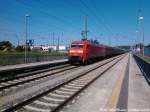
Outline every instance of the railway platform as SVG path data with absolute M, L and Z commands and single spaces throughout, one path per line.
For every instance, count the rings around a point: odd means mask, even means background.
M 150 112 L 150 87 L 146 81 L 145 77 L 142 75 L 141 71 L 136 62 L 131 54 L 123 60 L 121 61 L 110 70 L 106 72 L 103 76 L 98 79 L 83 92 L 73 101 L 64 108 L 63 112 Z

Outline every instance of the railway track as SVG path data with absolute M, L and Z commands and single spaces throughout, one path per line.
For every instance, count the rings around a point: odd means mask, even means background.
M 3 81 L 9 80 L 13 80 L 15 78 L 19 77 L 23 75 L 26 75 L 32 72 L 33 72 L 33 73 L 38 71 L 41 72 L 39 71 L 43 72 L 45 69 L 45 71 L 49 69 L 50 68 L 56 67 L 57 66 L 64 65 L 68 64 L 68 61 L 66 60 L 59 60 L 57 61 L 58 60 L 50 62 L 49 61 L 47 62 L 41 62 L 43 63 L 39 62 L 35 63 L 23 64 L 8 66 L 5 66 L 0 68 L 0 82 Z
M 17 79 L 25 77 L 32 75 L 36 75 L 36 74 L 45 72 L 57 69 L 62 68 L 66 66 L 69 66 L 69 64 L 66 64 L 62 65 L 58 65 L 50 67 L 50 66 L 47 68 L 42 69 L 42 68 L 39 70 L 35 70 L 29 69 L 25 71 L 22 71 L 22 73 L 18 73 L 12 74 L 14 73 L 10 74 L 8 74 L 12 77 L 7 77 L 0 79 L 0 83 L 8 81 Z
M 20 75 L 12 80 L 2 80 L 0 83 L 0 90 L 1 96 L 8 95 L 18 91 L 19 90 L 24 89 L 28 87 L 42 82 L 43 81 L 45 81 L 49 79 L 50 78 L 54 78 L 54 74 L 55 75 L 59 73 L 65 73 L 64 72 L 73 70 L 80 67 L 75 66 L 71 66 L 68 64 L 65 65 L 62 65 L 54 67 L 47 69 L 31 72 L 23 74 Z M 60 74 L 62 75 L 64 74 Z M 55 77 L 57 77 L 56 75 Z
M 58 111 L 65 105 L 70 101 L 89 85 L 99 77 L 102 75 L 118 62 L 125 56 L 119 56 L 114 58 L 113 58 L 92 68 L 77 75 L 78 76 L 71 77 L 63 81 L 54 87 L 50 88 L 49 88 L 45 91 L 41 91 L 41 93 L 40 94 L 32 95 L 32 97 L 27 99 L 23 101 L 18 103 L 18 102 L 11 106 L 6 108 L 2 108 L 2 111 L 9 112 L 9 111 L 24 112 L 53 112 Z M 97 69 L 101 69 L 100 73 L 98 74 L 94 73 Z M 92 76 L 91 74 L 92 72 Z

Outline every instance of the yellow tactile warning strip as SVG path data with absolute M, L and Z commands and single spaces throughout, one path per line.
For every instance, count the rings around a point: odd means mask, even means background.
M 109 98 L 105 107 L 105 108 L 108 112 L 111 111 L 112 112 L 113 111 L 117 111 L 117 105 L 119 98 L 121 90 L 121 87 L 123 82 L 124 76 L 125 78 L 126 69 L 128 62 L 127 60 L 123 65 L 123 66 L 120 72 L 120 75 L 115 84 L 110 97 Z M 126 57 L 124 58 L 129 58 L 129 55 Z

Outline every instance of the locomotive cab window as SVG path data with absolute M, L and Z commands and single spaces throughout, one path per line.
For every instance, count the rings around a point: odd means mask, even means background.
M 71 48 L 83 48 L 83 45 L 79 44 L 73 44 L 72 43 Z

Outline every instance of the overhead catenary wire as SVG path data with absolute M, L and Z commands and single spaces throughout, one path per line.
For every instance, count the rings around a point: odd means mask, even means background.
M 52 18 L 49 19 L 52 19 L 61 23 L 66 26 L 67 24 L 69 27 L 73 26 L 71 27 L 76 27 L 74 25 L 76 24 L 72 24 L 74 23 L 69 20 L 64 19 L 66 20 L 64 20 L 61 15 L 61 17 L 59 16 L 58 18 L 56 15 L 52 14 L 46 10 L 44 9 L 46 5 L 45 3 L 43 6 L 43 2 L 40 2 L 39 0 L 37 1 L 41 4 L 39 5 L 38 3 L 38 7 L 36 8 L 38 8 L 38 12 L 44 13 L 43 14 L 48 16 Z M 26 2 L 16 0 L 17 2 L 29 8 L 33 9 L 33 6 L 30 5 L 25 3 Z M 66 18 L 65 16 L 64 18 Z M 42 6 L 42 7 L 41 8 L 41 6 Z M 60 25 L 59 24 L 59 26 L 60 26 Z
M 67 27 L 71 28 L 69 27 L 71 27 L 75 28 L 76 27 L 71 24 L 73 23 L 69 23 L 68 20 L 62 20 L 61 17 L 58 17 L 54 15 L 49 13 L 50 12 L 45 11 L 43 7 L 46 7 L 44 6 L 42 7 L 38 6 L 38 12 L 44 13 L 43 14 L 48 16 L 52 18 L 51 19 L 55 20 L 65 25 L 65 28 L 67 23 L 68 26 Z M 23 5 L 28 8 L 32 9 L 34 7 L 32 6 L 28 4 L 28 5 L 21 1 L 16 0 L 19 1 L 17 2 Z M 60 29 L 61 32 L 65 32 L 63 26 L 61 26 L 61 28 L 59 23 L 59 27 L 55 25 L 55 29 L 56 28 Z M 74 29 L 73 31 L 69 32 L 71 33 L 75 33 Z M 54 26 L 53 24 L 52 26 Z
M 39 7 L 38 8 L 38 14 L 40 12 L 41 13 L 52 18 L 49 18 L 55 21 L 59 22 L 65 25 L 66 25 L 66 21 L 62 20 L 61 19 L 61 18 L 51 14 L 50 13 L 45 11 L 46 10 L 42 10 L 45 8 Z M 33 9 L 33 6 L 32 6 L 28 4 L 28 5 L 22 1 L 16 0 L 17 2 L 18 3 L 24 6 L 29 9 Z M 64 30 L 62 26 L 61 28 L 59 23 L 59 26 L 58 26 L 51 24 L 51 26 L 53 26 L 55 28 L 60 30 L 60 31 Z
M 60 26 L 60 24 L 58 25 L 50 25 L 57 29 L 60 29 L 61 32 L 64 32 L 64 29 L 62 25 L 63 23 L 64 24 L 64 25 L 69 24 L 68 27 L 71 28 L 71 27 L 75 28 L 74 25 L 74 24 L 70 18 L 68 19 L 70 20 L 65 20 L 63 19 L 67 16 L 63 17 L 59 17 L 54 14 L 52 14 L 46 10 L 45 10 L 44 6 L 45 7 L 45 3 L 44 5 L 42 4 L 44 3 L 40 2 L 37 8 L 38 8 L 38 12 L 44 13 L 43 14 L 48 16 L 52 18 L 49 18 L 57 21 L 61 23 L 62 23 Z M 107 25 L 102 22 L 99 21 L 102 21 L 100 20 L 101 18 L 90 8 L 92 7 L 89 7 L 83 0 L 79 0 L 83 2 L 82 4 L 82 6 L 84 2 L 84 8 L 85 6 L 87 10 L 86 11 L 82 9 L 81 12 L 84 13 L 83 16 L 86 14 L 87 16 L 88 12 L 88 11 L 93 13 L 90 14 L 94 15 L 95 18 L 98 22 L 100 26 L 102 24 L 100 23 L 104 24 L 102 25 L 106 27 L 105 28 L 109 33 L 112 32 L 108 30 L 110 30 Z M 26 7 L 31 9 L 35 7 L 32 6 L 32 4 L 27 4 L 23 1 L 22 0 L 20 1 L 21 0 L 16 0 L 17 2 L 25 6 Z M 92 31 L 88 32 L 93 35 L 95 35 Z M 48 26 L 46 27 L 44 28 L 51 28 Z M 35 32 L 32 34 L 36 34 Z M 44 7 L 39 7 L 42 6 Z M 51 29 L 53 29 L 52 27 Z M 91 29 L 90 27 L 89 29 Z M 97 37 L 96 35 L 95 37 Z M 90 20 L 89 21 L 90 23 Z
M 95 17 L 101 27 L 101 24 L 103 24 L 103 25 L 106 30 L 107 31 L 111 34 L 113 34 L 110 29 L 105 25 L 107 24 L 104 24 L 100 17 L 86 4 L 83 0 L 80 0 L 81 4 L 85 7 L 88 9 L 86 10 L 89 10 L 91 14 Z
M 68 23 L 68 19 L 67 22 L 62 20 L 59 18 L 53 15 L 48 12 L 45 11 L 43 7 L 45 6 L 42 7 L 40 7 L 39 6 L 38 11 L 45 14 L 46 15 L 52 17 L 50 18 L 58 21 L 64 24 L 65 23 L 66 23 L 70 25 L 68 26 L 71 27 L 72 26 L 73 27 L 75 26 L 71 25 L 70 24 L 71 23 Z M 29 8 L 34 8 L 32 6 L 28 5 L 21 1 L 16 0 L 19 2 L 17 3 L 20 3 L 25 6 Z M 41 2 L 40 4 L 42 4 Z M 40 9 L 40 10 L 39 11 L 39 9 Z M 65 25 L 66 25 L 67 24 L 65 24 Z M 62 28 L 62 30 L 63 30 L 63 29 Z
M 65 19 L 66 21 L 66 18 L 70 18 L 68 19 L 67 20 L 67 21 L 69 25 L 69 27 L 71 27 L 75 29 L 75 24 L 76 24 L 71 18 L 64 15 L 63 16 Z M 73 3 L 69 1 L 69 0 L 66 1 L 68 2 L 63 2 L 69 6 L 67 7 L 70 7 L 70 3 L 73 7 L 75 5 L 73 4 L 72 4 Z M 43 2 L 41 2 L 41 0 L 39 0 L 37 1 L 41 3 L 39 4 L 43 6 L 43 7 L 48 6 L 47 4 L 43 4 Z M 79 11 L 85 14 L 82 15 L 87 15 L 87 13 L 81 10 Z M 83 29 L 82 28 L 82 30 L 83 30 Z M 74 32 L 74 31 L 73 30 L 73 32 Z
M 105 22 L 106 18 L 105 18 L 103 13 L 101 11 L 99 15 L 98 15 L 100 19 L 101 17 L 101 21 L 104 22 L 102 23 L 106 25 L 107 29 L 110 29 L 108 30 L 112 33 L 110 34 L 114 34 L 112 32 L 112 27 L 110 23 L 107 22 L 109 21 Z M 97 6 L 96 5 L 94 0 L 90 0 L 91 4 L 90 6 L 92 7 L 93 11 L 94 11 L 98 10 Z M 99 10 L 101 10 L 100 7 L 99 8 Z
M 89 22 L 90 24 L 91 19 L 90 21 L 87 10 L 84 10 L 84 9 L 80 7 L 76 7 L 76 10 L 79 10 L 79 13 L 81 13 L 83 19 L 85 16 L 86 15 L 89 20 L 88 24 Z M 66 0 L 66 2 L 64 2 L 70 6 L 75 7 L 75 4 L 69 0 Z M 92 28 L 91 27 L 88 29 L 91 29 L 87 32 L 89 32 L 89 37 L 90 35 L 90 34 L 94 36 L 94 37 L 98 37 L 92 32 Z M 82 30 L 85 28 L 81 29 Z

